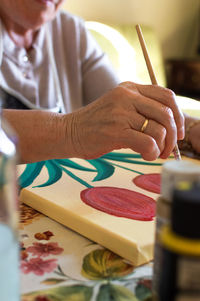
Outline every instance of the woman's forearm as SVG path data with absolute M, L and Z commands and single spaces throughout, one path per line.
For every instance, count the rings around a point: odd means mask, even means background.
M 175 99 L 175 95 L 170 90 L 157 86 L 148 86 L 127 82 L 121 84 L 114 89 L 108 92 L 90 104 L 70 114 L 59 114 L 41 111 L 36 111 L 4 110 L 4 115 L 18 134 L 19 142 L 19 148 L 22 162 L 33 162 L 57 158 L 78 157 L 76 158 L 90 159 L 97 158 L 108 152 L 122 148 L 129 148 L 141 154 L 144 159 L 149 161 L 154 160 L 159 156 L 164 159 L 168 157 L 173 150 L 178 138 L 183 140 L 184 134 L 184 119 L 182 113 L 176 104 Z M 147 125 L 143 131 L 143 126 L 147 121 Z
M 65 143 L 67 139 L 66 135 L 67 121 L 66 115 L 42 111 L 30 110 L 3 110 L 3 116 L 10 124 L 16 133 L 18 138 L 20 162 L 22 163 L 33 162 L 51 159 L 56 158 L 62 158 L 70 156 L 70 145 L 68 149 L 69 153 L 66 155 L 66 147 Z

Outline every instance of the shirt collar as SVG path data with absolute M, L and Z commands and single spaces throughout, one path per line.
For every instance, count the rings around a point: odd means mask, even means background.
M 20 47 L 16 46 L 16 45 L 10 37 L 4 25 L 2 23 L 2 31 L 3 45 L 3 49 L 4 53 L 17 63 L 18 63 L 21 61 L 21 57 L 27 54 L 27 52 L 25 48 Z M 32 46 L 32 48 L 36 51 L 36 55 L 34 56 L 36 60 L 35 64 L 39 63 L 38 60 L 40 61 L 40 59 L 42 56 L 42 52 L 44 48 L 45 38 L 45 30 L 44 26 L 39 29 L 35 40 Z

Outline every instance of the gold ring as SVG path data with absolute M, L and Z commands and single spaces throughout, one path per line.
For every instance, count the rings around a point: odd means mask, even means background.
M 146 118 L 142 126 L 140 131 L 143 133 L 145 130 L 148 124 L 149 120 L 147 119 Z

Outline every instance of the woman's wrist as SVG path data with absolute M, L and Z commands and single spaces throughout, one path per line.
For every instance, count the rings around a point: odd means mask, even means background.
M 3 110 L 3 114 L 6 119 L 11 125 L 17 134 L 19 143 L 20 163 L 27 163 L 58 158 L 65 158 L 74 156 L 76 154 L 73 150 L 71 130 L 71 124 L 72 114 L 62 114 L 42 111 L 28 110 Z
M 63 154 L 63 158 L 69 158 L 76 157 L 77 156 L 76 152 L 74 148 L 74 138 L 75 140 L 74 133 L 74 113 L 71 113 L 67 114 L 58 114 L 60 115 L 59 126 L 61 133 L 61 143 L 62 145 L 60 147 L 61 152 L 59 155 L 59 156 Z
M 194 139 L 195 141 L 198 139 L 197 131 L 199 131 L 200 127 L 200 119 L 196 119 L 188 116 L 186 116 L 185 123 L 185 137 L 183 140 L 179 141 L 178 142 L 178 143 L 180 150 L 193 153 L 199 155 L 199 151 L 198 153 L 195 147 L 194 149 Z

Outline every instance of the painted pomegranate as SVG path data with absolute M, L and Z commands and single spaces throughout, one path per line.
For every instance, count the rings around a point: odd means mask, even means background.
M 148 191 L 153 192 L 159 194 L 160 194 L 161 186 L 161 175 L 157 173 L 154 173 L 150 174 L 146 174 L 140 175 L 136 177 L 133 179 L 133 183 L 137 186 Z
M 108 187 L 98 187 L 88 188 L 82 191 L 80 196 L 83 202 L 88 205 L 96 209 L 107 213 L 115 216 L 128 218 L 136 220 L 147 221 L 151 221 L 155 215 L 155 210 L 156 204 L 155 200 L 143 194 L 131 190 L 120 188 L 112 187 Z

